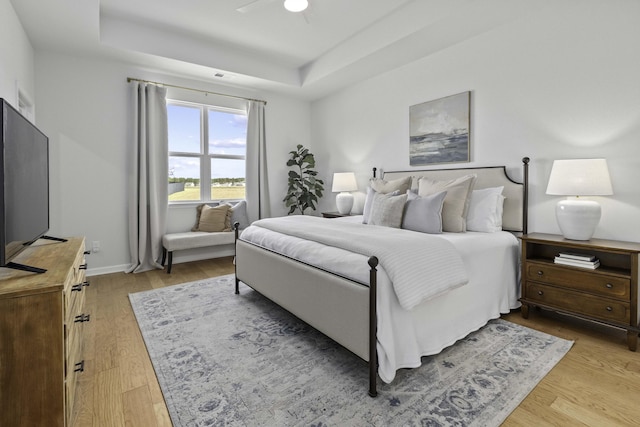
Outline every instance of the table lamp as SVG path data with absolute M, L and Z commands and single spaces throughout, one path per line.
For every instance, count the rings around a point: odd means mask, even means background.
M 598 202 L 581 198 L 581 196 L 599 196 L 612 195 L 613 193 L 606 159 L 575 159 L 571 160 L 555 160 L 552 167 L 546 194 L 569 196 L 564 200 L 559 201 L 556 208 L 556 219 L 564 237 L 573 240 L 589 240 L 593 234 L 601 216 L 601 208 Z
M 348 192 L 357 190 L 357 185 L 355 175 L 353 172 L 345 172 L 343 173 L 334 173 L 333 176 L 332 192 L 339 192 L 336 197 L 336 203 L 339 214 L 345 215 L 349 214 L 352 208 L 354 200 L 353 195 Z

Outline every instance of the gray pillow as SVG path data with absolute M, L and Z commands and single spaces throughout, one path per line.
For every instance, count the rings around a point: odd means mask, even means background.
M 401 227 L 404 208 L 407 199 L 407 194 L 397 195 L 375 193 L 371 210 L 371 215 L 369 219 L 369 224 L 397 228 Z
M 373 200 L 373 196 L 377 193 L 398 195 L 399 194 L 404 194 L 411 186 L 412 180 L 411 176 L 389 181 L 379 178 L 373 178 L 369 180 L 370 185 L 367 189 L 367 194 L 364 205 L 363 214 L 363 223 L 368 224 Z
M 421 197 L 410 191 L 407 191 L 408 199 L 406 203 L 404 215 L 402 223 L 402 228 L 414 231 L 433 234 L 438 234 L 442 233 L 442 213 L 443 203 L 447 193 L 446 191 L 439 192 L 428 196 Z
M 369 223 L 373 202 L 374 196 L 379 193 L 371 187 L 367 187 L 367 193 L 364 205 L 363 212 L 363 223 L 365 224 Z M 387 194 L 394 196 L 401 194 L 398 190 L 396 190 Z

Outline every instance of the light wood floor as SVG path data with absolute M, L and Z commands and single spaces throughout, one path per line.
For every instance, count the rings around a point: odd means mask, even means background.
M 174 265 L 171 275 L 158 271 L 136 274 L 121 273 L 90 277 L 91 285 L 86 296 L 87 312 L 92 313 L 85 344 L 86 369 L 80 379 L 75 427 L 94 426 L 172 426 L 149 358 L 128 299 L 127 294 L 221 275 L 233 273 L 232 257 Z M 627 350 L 625 332 L 546 312 L 532 311 L 527 321 L 516 312 L 503 317 L 508 320 L 576 342 L 571 350 L 506 420 L 504 426 L 597 426 L 640 425 L 640 354 Z

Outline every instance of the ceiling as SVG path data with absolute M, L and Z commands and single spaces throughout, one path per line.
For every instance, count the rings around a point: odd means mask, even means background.
M 310 6 L 303 14 L 285 11 L 281 0 L 233 0 L 10 0 L 35 50 L 50 50 L 88 57 L 101 57 L 126 61 L 154 71 L 213 83 L 281 92 L 307 99 L 316 99 L 355 82 L 386 72 L 522 17 L 537 3 L 525 0 L 309 0 Z M 249 4 L 247 12 L 241 13 L 237 9 Z

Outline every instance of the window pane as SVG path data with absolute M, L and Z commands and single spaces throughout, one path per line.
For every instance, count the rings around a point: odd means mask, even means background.
M 213 110 L 208 110 L 209 140 L 209 154 L 221 154 L 246 155 L 247 115 L 235 114 Z
M 201 153 L 201 138 L 200 109 L 196 107 L 169 104 L 167 105 L 168 123 L 168 139 L 170 152 L 197 153 Z
M 192 157 L 169 156 L 169 201 L 189 201 L 200 200 L 200 159 Z
M 211 196 L 212 200 L 238 199 L 245 199 L 245 160 L 215 158 L 211 160 L 212 185 L 211 190 Z

